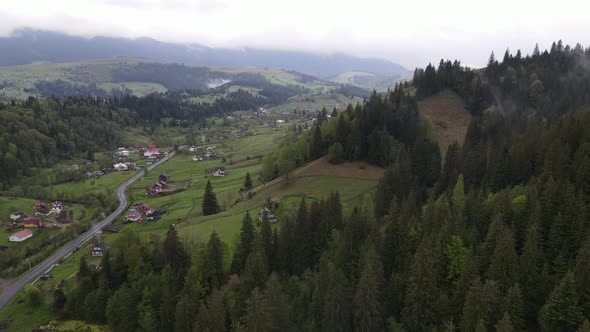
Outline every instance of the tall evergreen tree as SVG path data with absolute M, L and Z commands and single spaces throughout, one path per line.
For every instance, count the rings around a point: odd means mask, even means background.
M 578 305 L 578 296 L 576 292 L 576 286 L 573 272 L 568 272 L 553 291 L 550 295 L 548 299 L 539 312 L 539 321 L 544 330 L 551 331 L 575 331 L 578 325 L 583 321 L 584 317 L 582 313 L 582 309 Z
M 245 178 L 243 186 L 244 189 L 249 190 L 253 188 L 253 185 L 251 177 L 249 172 L 247 172 Z
M 216 196 L 213 190 L 212 184 L 208 180 L 207 182 L 202 203 L 202 211 L 203 215 L 210 215 L 218 213 L 220 209 Z
M 224 273 L 223 269 L 224 265 L 223 259 L 224 257 L 223 250 L 223 246 L 221 241 L 216 231 L 213 231 L 207 244 L 207 273 L 208 283 L 212 290 L 223 285 L 224 279 Z
M 356 331 L 375 331 L 380 330 L 384 327 L 383 314 L 383 306 L 382 289 L 384 285 L 383 274 L 383 270 L 380 258 L 372 242 L 368 248 L 363 260 L 362 269 L 356 290 L 354 301 L 354 319 Z
M 340 269 L 335 269 L 331 276 L 329 285 L 327 287 L 324 302 L 322 309 L 322 317 L 321 326 L 323 331 L 352 331 L 352 307 L 351 303 L 353 297 L 351 292 L 351 288 L 347 279 Z
M 234 253 L 232 261 L 231 269 L 233 273 L 240 273 L 244 268 L 246 264 L 246 260 L 252 249 L 252 246 L 255 236 L 254 226 L 249 212 L 247 212 L 242 222 L 240 233 L 240 241 Z
M 137 326 L 137 311 L 136 304 L 137 306 L 136 296 L 132 289 L 125 284 L 124 283 L 113 295 L 109 300 L 106 309 L 107 322 L 113 331 L 135 331 Z

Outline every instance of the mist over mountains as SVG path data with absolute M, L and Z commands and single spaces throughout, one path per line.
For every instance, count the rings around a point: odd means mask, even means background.
M 240 49 L 213 48 L 194 44 L 190 45 L 161 42 L 150 38 L 129 39 L 125 38 L 103 37 L 84 38 L 56 32 L 27 29 L 15 30 L 9 37 L 0 37 L 0 66 L 31 64 L 35 62 L 63 62 L 80 61 L 103 58 L 124 57 L 146 58 L 163 61 L 205 66 L 258 67 L 273 67 L 296 71 L 324 78 L 329 78 L 344 72 L 355 71 L 390 76 L 398 76 L 408 73 L 407 69 L 398 64 L 382 59 L 360 58 L 343 54 L 321 55 L 296 51 L 254 49 L 250 48 Z

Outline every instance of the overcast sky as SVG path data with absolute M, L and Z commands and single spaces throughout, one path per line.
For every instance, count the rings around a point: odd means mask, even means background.
M 438 61 L 442 58 L 461 59 L 462 63 L 473 66 L 484 66 L 492 49 L 500 58 L 508 46 L 514 53 L 518 48 L 529 54 L 537 41 L 542 49 L 549 47 L 552 41 L 560 39 L 569 44 L 582 43 L 585 47 L 590 46 L 590 18 L 588 1 L 502 0 L 448 0 L 442 1 L 402 0 L 184 0 L 3 0 L 0 6 L 0 34 L 8 36 L 15 28 L 28 27 L 59 31 L 77 35 L 89 36 L 102 35 L 128 37 L 150 37 L 163 41 L 204 44 L 215 47 L 247 47 L 306 50 L 321 53 L 343 52 L 353 55 L 384 58 L 411 68 Z

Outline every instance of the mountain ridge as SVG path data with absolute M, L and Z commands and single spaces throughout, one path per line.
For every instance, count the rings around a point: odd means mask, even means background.
M 66 62 L 81 61 L 105 58 L 127 57 L 142 58 L 204 66 L 257 67 L 271 67 L 292 70 L 324 78 L 335 76 L 342 72 L 360 71 L 389 76 L 398 76 L 408 73 L 407 69 L 400 65 L 384 59 L 354 57 L 341 53 L 326 55 L 295 51 L 248 48 L 237 49 L 208 47 L 200 44 L 183 44 L 162 42 L 149 37 L 143 37 L 132 39 L 127 38 L 99 36 L 88 38 L 44 30 L 20 29 L 5 37 L 0 37 L 0 66 L 20 65 L 38 62 Z

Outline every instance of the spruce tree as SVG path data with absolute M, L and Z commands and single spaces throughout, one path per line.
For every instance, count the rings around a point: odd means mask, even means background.
M 507 290 L 513 283 L 517 281 L 518 276 L 517 272 L 518 266 L 518 256 L 516 255 L 512 233 L 508 228 L 504 227 L 500 232 L 492 258 L 490 266 L 487 273 L 487 278 L 498 281 L 504 290 Z
M 356 290 L 354 301 L 354 319 L 356 331 L 377 331 L 382 329 L 384 325 L 383 316 L 383 307 L 382 288 L 384 287 L 383 270 L 380 258 L 372 242 L 368 248 L 363 260 L 362 269 Z
M 269 331 L 272 329 L 272 308 L 267 299 L 259 288 L 254 288 L 251 293 L 250 297 L 246 301 L 246 305 L 245 314 L 243 318 L 243 323 L 247 331 L 254 331 L 258 332 Z
M 351 306 L 352 299 L 351 288 L 347 279 L 340 269 L 336 269 L 332 274 L 329 285 L 325 291 L 326 292 L 322 311 L 322 317 L 321 326 L 323 331 L 352 331 L 352 304 Z
M 264 297 L 271 308 L 270 313 L 270 325 L 273 331 L 281 331 L 286 332 L 291 331 L 293 327 L 289 314 L 289 306 L 285 294 L 283 293 L 278 274 L 273 273 L 266 283 L 266 287 L 264 293 Z
M 215 230 L 213 231 L 207 244 L 207 269 L 208 283 L 211 289 L 215 289 L 219 287 L 223 284 L 223 278 L 224 274 L 223 267 L 224 266 L 223 261 L 223 246 L 221 241 Z
M 249 190 L 253 188 L 253 185 L 251 177 L 249 173 L 250 172 L 247 172 L 245 178 L 243 186 L 244 189 Z
M 590 236 L 584 243 L 579 252 L 576 258 L 576 264 L 574 270 L 576 282 L 576 286 L 577 292 L 580 298 L 580 303 L 583 308 L 585 316 L 590 318 Z
M 507 311 L 502 318 L 495 326 L 496 332 L 511 332 L 515 331 L 515 327 L 514 329 L 511 319 L 511 316 L 510 316 Z
M 135 331 L 137 326 L 137 311 L 136 304 L 137 306 L 136 293 L 124 283 L 113 295 L 109 300 L 106 309 L 107 322 L 113 331 Z
M 583 321 L 584 317 L 582 313 L 582 309 L 578 306 L 578 296 L 576 292 L 576 286 L 573 272 L 568 272 L 550 295 L 548 299 L 539 312 L 539 321 L 542 327 L 548 331 L 575 331 L 578 325 Z
M 246 260 L 252 249 L 252 245 L 255 237 L 255 233 L 253 224 L 252 219 L 249 213 L 250 212 L 246 212 L 242 224 L 240 232 L 240 241 L 234 253 L 232 261 L 231 269 L 233 273 L 240 273 L 245 268 Z
M 207 182 L 202 203 L 202 211 L 203 215 L 210 215 L 218 213 L 220 209 L 218 203 L 215 193 L 213 192 L 213 188 L 211 183 L 208 180 Z

